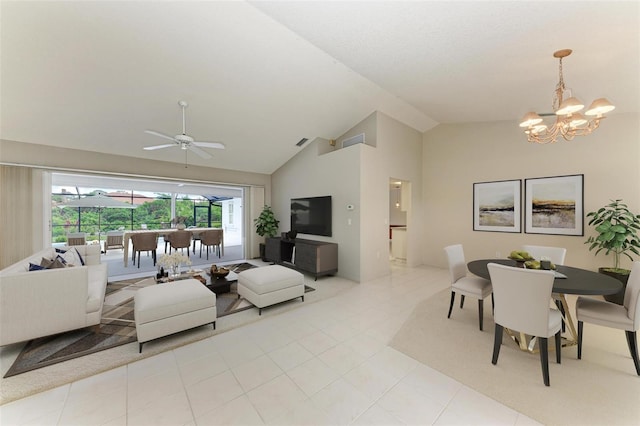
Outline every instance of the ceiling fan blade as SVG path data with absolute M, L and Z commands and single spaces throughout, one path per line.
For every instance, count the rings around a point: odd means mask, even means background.
M 219 142 L 201 142 L 195 141 L 191 144 L 201 147 L 211 148 L 218 149 L 225 149 L 225 145 L 223 143 Z
M 205 159 L 209 159 L 213 157 L 208 153 L 201 149 L 197 147 L 192 144 L 188 144 L 188 149 L 192 151 L 201 157 Z
M 150 130 L 145 130 L 144 132 L 148 134 L 154 135 L 159 137 L 171 140 L 177 143 L 175 139 L 175 137 L 164 134 L 156 131 Z
M 154 150 L 171 147 L 175 146 L 175 142 L 174 144 L 167 144 L 157 145 L 153 146 L 143 147 L 144 150 Z

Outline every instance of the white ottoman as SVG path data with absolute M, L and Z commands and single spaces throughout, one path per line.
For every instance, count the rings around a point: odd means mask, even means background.
M 272 265 L 246 270 L 238 273 L 238 283 L 237 285 L 238 297 L 243 297 L 257 307 L 258 307 L 260 316 L 263 307 L 290 300 L 300 296 L 304 302 L 304 278 L 303 274 L 283 266 L 277 265 Z
M 144 342 L 206 324 L 212 323 L 214 330 L 217 316 L 216 301 L 216 295 L 205 287 L 201 282 L 195 279 L 187 279 L 145 287 L 137 291 L 134 297 L 134 312 L 137 335 L 140 353 Z

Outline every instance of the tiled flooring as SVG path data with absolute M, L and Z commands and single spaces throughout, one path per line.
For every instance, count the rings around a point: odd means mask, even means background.
M 447 272 L 440 269 L 394 267 L 392 275 L 372 282 L 362 283 L 336 297 L 313 303 L 301 303 L 298 309 L 272 316 L 216 336 L 14 402 L 0 407 L 1 425 L 251 425 L 255 424 L 294 425 L 343 425 L 457 424 L 528 425 L 536 422 L 391 348 L 387 344 L 401 326 L 416 304 L 448 286 Z M 318 279 L 317 285 L 334 278 Z

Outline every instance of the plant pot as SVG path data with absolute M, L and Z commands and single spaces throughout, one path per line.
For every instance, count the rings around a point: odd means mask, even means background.
M 601 273 L 615 278 L 620 281 L 623 285 L 622 289 L 618 293 L 604 296 L 605 300 L 619 305 L 623 305 L 625 290 L 626 290 L 627 282 L 629 277 L 629 273 L 624 274 L 609 270 L 610 268 L 601 267 L 597 270 Z
M 267 262 L 266 255 L 266 244 L 264 243 L 259 243 L 259 249 L 260 257 L 262 261 Z

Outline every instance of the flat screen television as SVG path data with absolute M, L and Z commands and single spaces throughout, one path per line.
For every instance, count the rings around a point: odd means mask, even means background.
M 320 196 L 318 197 L 311 197 L 291 199 L 291 230 L 299 233 L 323 236 L 332 236 L 332 196 Z

